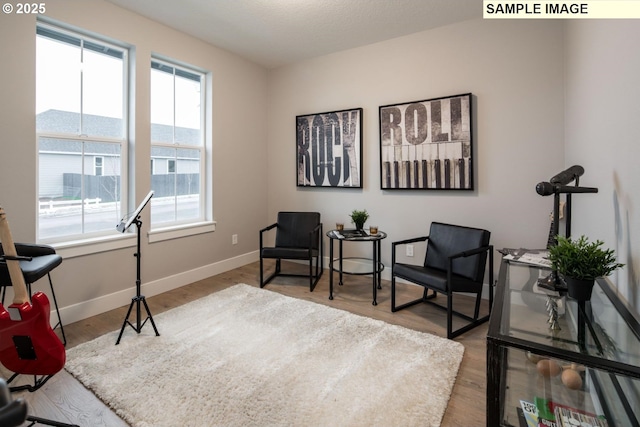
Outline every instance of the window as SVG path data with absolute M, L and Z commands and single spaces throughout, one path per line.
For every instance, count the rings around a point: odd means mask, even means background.
M 205 76 L 201 72 L 163 60 L 154 59 L 151 64 L 151 145 L 152 169 L 151 184 L 154 194 L 151 204 L 151 228 L 167 227 L 204 221 L 205 215 L 205 179 L 206 161 L 204 137 L 205 97 Z
M 127 49 L 74 32 L 44 23 L 38 23 L 36 41 L 36 123 L 38 146 L 38 240 L 46 242 L 63 242 L 110 234 L 121 217 L 121 204 L 126 195 L 126 182 L 127 138 L 126 104 L 127 82 Z
M 103 157 L 97 156 L 95 157 L 94 158 L 94 175 L 97 176 L 102 176 L 103 174 Z

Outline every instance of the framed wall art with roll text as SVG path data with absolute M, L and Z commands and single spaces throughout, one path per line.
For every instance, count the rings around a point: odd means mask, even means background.
M 386 190 L 474 190 L 474 161 L 472 149 L 472 93 L 384 106 L 379 106 L 381 189 Z

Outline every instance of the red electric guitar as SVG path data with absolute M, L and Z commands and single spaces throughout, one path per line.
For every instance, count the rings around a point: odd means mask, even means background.
M 5 309 L 0 303 L 0 362 L 8 369 L 18 374 L 41 375 L 52 375 L 63 369 L 66 359 L 65 347 L 50 326 L 50 303 L 45 294 L 41 292 L 34 293 L 30 302 L 26 286 L 4 210 L 0 205 L 0 240 L 5 254 L 4 258 L 8 268 L 15 296 L 12 304 Z

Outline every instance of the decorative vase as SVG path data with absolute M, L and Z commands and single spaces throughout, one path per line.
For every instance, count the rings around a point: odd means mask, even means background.
M 591 298 L 593 288 L 595 283 L 595 279 L 578 279 L 570 277 L 563 277 L 567 285 L 568 296 L 578 301 L 583 302 L 589 301 Z
M 363 230 L 364 226 L 364 225 L 363 221 L 362 223 L 356 222 L 355 225 L 357 230 Z

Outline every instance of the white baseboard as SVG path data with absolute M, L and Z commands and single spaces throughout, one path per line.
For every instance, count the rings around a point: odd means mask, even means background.
M 170 276 L 146 283 L 141 284 L 141 292 L 146 298 L 169 291 L 245 265 L 259 260 L 259 251 L 249 253 Z M 128 289 L 116 292 L 90 300 L 64 307 L 60 307 L 60 314 L 65 325 L 82 320 L 131 303 L 131 299 L 135 296 L 135 289 Z M 54 310 L 51 314 L 51 323 L 56 323 L 58 319 Z

